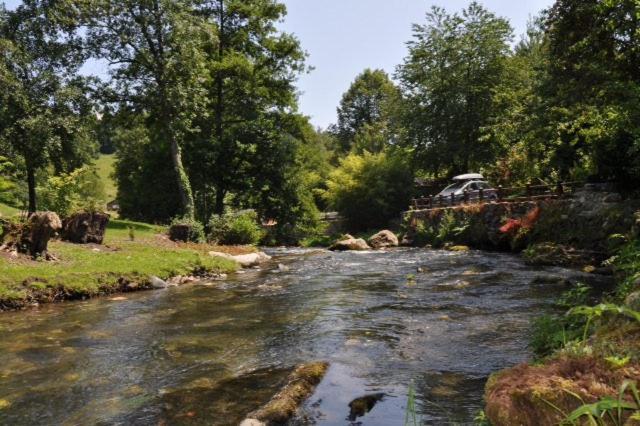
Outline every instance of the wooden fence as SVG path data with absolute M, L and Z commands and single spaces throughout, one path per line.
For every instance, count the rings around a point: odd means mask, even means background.
M 584 185 L 584 182 L 559 182 L 555 186 L 547 185 L 535 185 L 531 184 L 521 187 L 504 188 L 501 186 L 495 189 L 481 189 L 477 191 L 466 191 L 462 194 L 446 196 L 434 196 L 412 199 L 411 210 L 425 210 L 435 208 L 450 207 L 458 205 L 497 202 L 518 202 L 551 199 L 555 199 L 561 197 L 566 194 L 572 193 L 577 187 Z

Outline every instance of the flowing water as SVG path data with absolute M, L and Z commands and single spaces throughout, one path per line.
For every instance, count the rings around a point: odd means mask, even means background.
M 576 274 L 559 268 L 533 269 L 511 255 L 478 252 L 462 253 L 406 249 L 385 252 L 331 253 L 323 250 L 273 250 L 278 269 L 249 271 L 232 276 L 228 281 L 73 303 L 46 306 L 23 312 L 0 314 L 0 425 L 234 425 L 276 393 L 295 364 L 324 359 L 332 364 L 327 376 L 303 408 L 306 415 L 295 423 L 326 425 L 403 425 L 409 387 L 415 389 L 415 402 L 422 424 L 470 424 L 482 405 L 483 386 L 490 373 L 529 359 L 528 336 L 533 318 L 543 312 L 564 288 L 558 281 Z M 350 412 L 348 403 L 357 398 L 377 393 L 370 411 Z

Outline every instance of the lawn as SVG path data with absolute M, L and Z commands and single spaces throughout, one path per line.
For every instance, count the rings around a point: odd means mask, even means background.
M 10 217 L 18 215 L 20 212 L 20 210 L 2 203 L 0 203 L 0 217 Z
M 97 172 L 104 185 L 107 202 L 113 201 L 117 195 L 117 185 L 111 175 L 113 172 L 116 159 L 115 154 L 106 155 L 102 153 L 95 162 Z
M 32 300 L 43 302 L 66 299 L 82 298 L 122 291 L 122 280 L 147 285 L 151 275 L 165 279 L 179 275 L 190 275 L 197 272 L 228 273 L 236 270 L 235 262 L 208 255 L 208 251 L 220 251 L 224 249 L 207 245 L 179 244 L 169 241 L 161 232 L 163 228 L 146 224 L 114 220 L 108 226 L 104 246 L 90 245 L 77 245 L 53 240 L 49 245 L 49 249 L 59 260 L 54 262 L 36 261 L 23 257 L 13 257 L 6 253 L 0 254 L 0 310 L 4 307 L 20 307 Z M 251 249 L 234 249 L 247 252 Z

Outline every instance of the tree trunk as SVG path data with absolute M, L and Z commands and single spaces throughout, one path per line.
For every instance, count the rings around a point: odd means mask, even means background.
M 224 200 L 226 193 L 226 192 L 219 187 L 216 190 L 215 210 L 215 214 L 220 215 L 224 214 Z
M 184 168 L 182 160 L 180 147 L 174 137 L 171 137 L 170 145 L 171 147 L 171 155 L 174 168 L 178 182 L 178 188 L 185 217 L 190 219 L 194 219 L 195 213 L 193 195 L 188 177 Z
M 29 216 L 33 215 L 37 210 L 36 188 L 35 175 L 35 170 L 31 165 L 27 164 L 27 172 L 28 194 L 28 210 Z

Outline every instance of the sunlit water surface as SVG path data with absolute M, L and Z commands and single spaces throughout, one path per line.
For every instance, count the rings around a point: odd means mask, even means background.
M 417 411 L 423 424 L 470 424 L 482 405 L 483 388 L 489 373 L 530 359 L 528 336 L 533 318 L 543 312 L 564 288 L 558 279 L 576 276 L 574 272 L 555 268 L 533 270 L 514 256 L 484 252 L 458 253 L 403 249 L 386 252 L 332 253 L 323 250 L 272 250 L 280 269 L 254 270 L 232 276 L 228 281 L 126 295 L 122 297 L 46 306 L 24 312 L 0 314 L 0 425 L 234 425 L 275 394 L 295 364 L 316 360 L 330 361 L 330 372 L 304 407 L 305 414 L 296 424 L 341 425 L 403 425 L 409 386 L 415 388 Z M 350 422 L 349 401 L 375 392 L 386 395 L 365 415 Z

